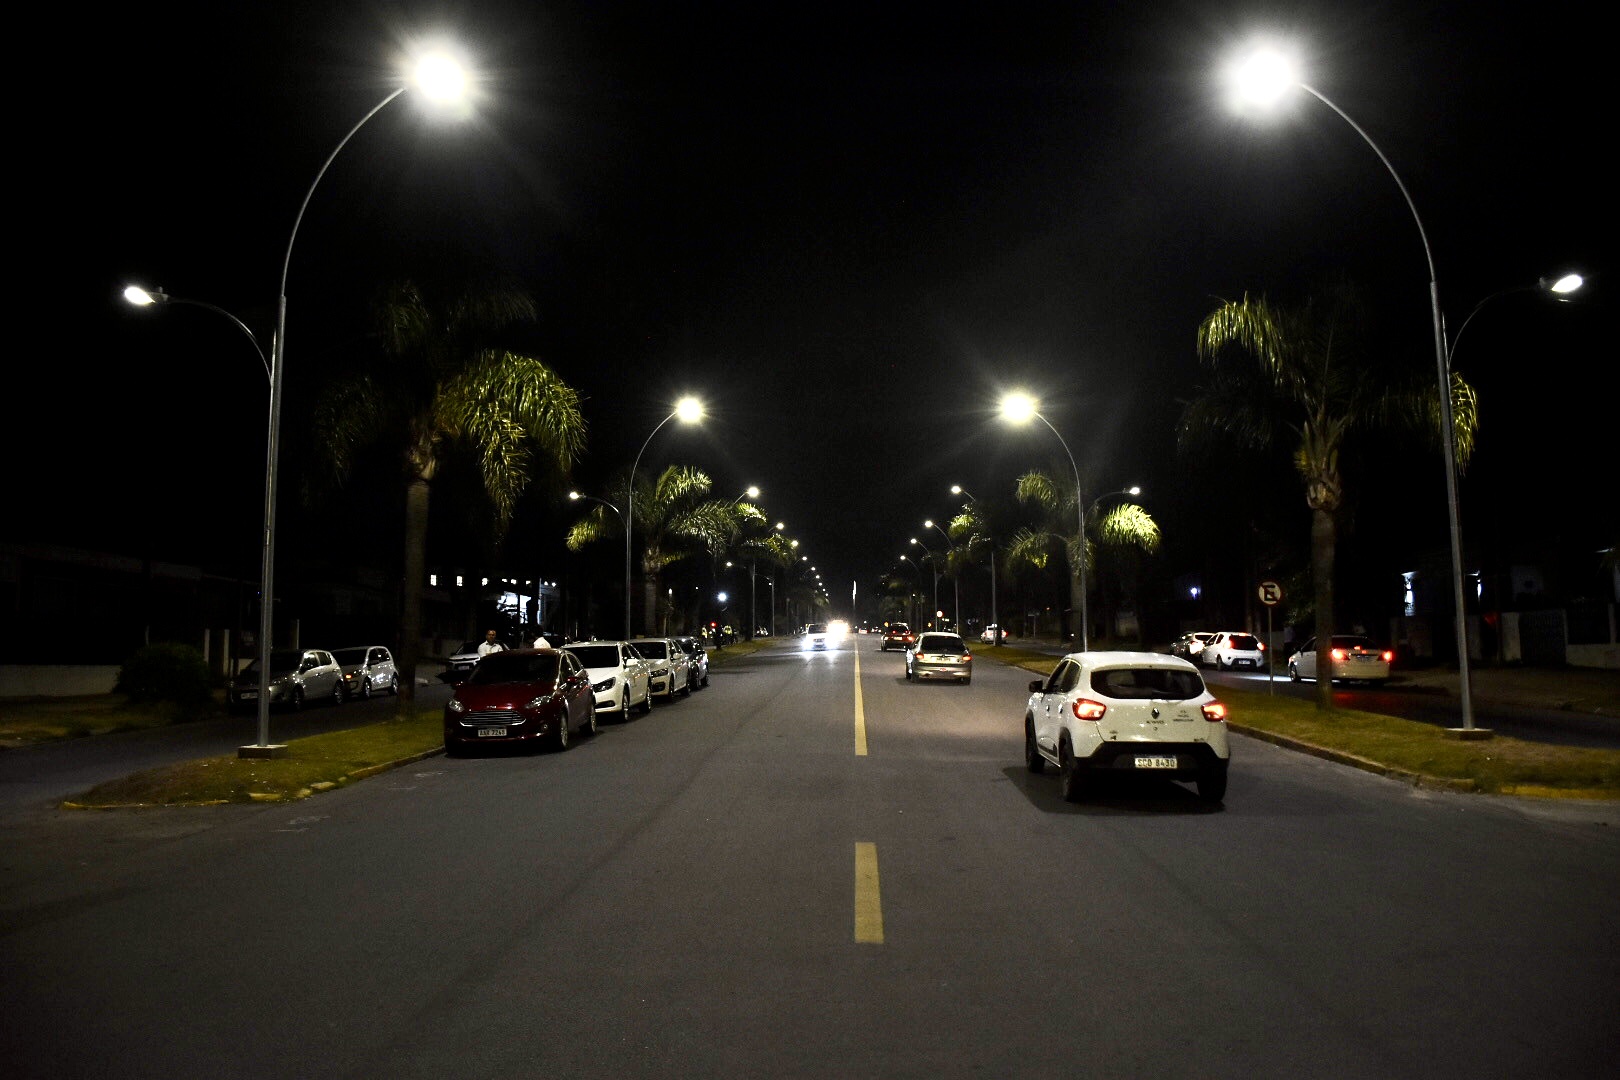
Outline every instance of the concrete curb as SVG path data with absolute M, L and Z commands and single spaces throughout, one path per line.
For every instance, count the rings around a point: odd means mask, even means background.
M 1388 778 L 1402 781 L 1421 789 L 1473 793 L 1480 790 L 1475 780 L 1435 777 L 1390 766 L 1354 755 L 1275 733 L 1249 727 L 1228 721 L 1228 729 L 1233 732 L 1337 763 L 1347 765 Z

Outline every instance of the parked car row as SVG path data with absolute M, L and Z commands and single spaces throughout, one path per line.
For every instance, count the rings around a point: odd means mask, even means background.
M 468 666 L 444 712 L 444 739 L 447 756 L 459 756 L 474 747 L 545 745 L 557 750 L 568 750 L 575 733 L 594 734 L 603 713 L 629 719 L 633 711 L 651 713 L 654 699 L 684 697 L 709 684 L 709 657 L 701 639 L 683 636 L 573 642 L 556 648 L 503 650 L 489 653 Z
M 399 676 L 391 650 L 383 645 L 362 645 L 330 650 L 316 648 L 272 650 L 270 657 L 270 678 L 267 692 L 272 706 L 297 709 L 322 700 L 338 705 L 353 698 L 367 699 L 377 693 L 397 694 Z M 233 711 L 246 711 L 257 708 L 261 689 L 260 660 L 256 658 L 238 674 L 227 687 L 227 705 Z
M 1222 670 L 1263 668 L 1266 646 L 1255 635 L 1242 632 L 1189 632 L 1181 635 L 1170 647 L 1170 653 L 1198 665 Z M 1334 635 L 1331 643 L 1332 681 L 1354 681 L 1381 684 L 1389 679 L 1394 656 L 1393 650 L 1382 649 L 1363 635 Z M 1290 654 L 1286 666 L 1290 680 L 1317 679 L 1316 639 L 1312 636 Z

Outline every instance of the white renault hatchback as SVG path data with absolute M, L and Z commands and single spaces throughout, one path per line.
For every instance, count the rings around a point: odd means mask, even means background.
M 1101 774 L 1151 776 L 1193 781 L 1202 800 L 1219 803 L 1225 796 L 1230 755 L 1225 709 L 1207 689 L 1197 668 L 1187 661 L 1159 653 L 1104 651 L 1067 654 L 1046 679 L 1030 682 L 1025 721 L 1025 752 L 1028 771 L 1040 775 L 1049 761 L 1059 769 L 1061 796 L 1072 803 L 1083 798 L 1091 779 Z

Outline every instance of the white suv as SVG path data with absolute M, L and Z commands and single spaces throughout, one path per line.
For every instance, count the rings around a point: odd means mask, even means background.
M 1244 632 L 1218 632 L 1207 642 L 1200 655 L 1201 664 L 1206 667 L 1212 666 L 1219 670 L 1240 669 L 1259 670 L 1264 666 L 1264 646 L 1256 635 Z
M 1189 662 L 1159 653 L 1105 651 L 1068 654 L 1046 679 L 1030 682 L 1025 721 L 1025 754 L 1028 771 L 1040 775 L 1049 761 L 1059 769 L 1061 796 L 1068 802 L 1080 801 L 1092 777 L 1098 774 L 1152 776 L 1194 781 L 1201 799 L 1214 803 L 1224 799 L 1230 754 L 1225 709 L 1208 691 L 1198 670 Z

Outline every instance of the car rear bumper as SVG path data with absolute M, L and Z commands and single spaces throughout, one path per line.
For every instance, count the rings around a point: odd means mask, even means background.
M 1075 759 L 1078 766 L 1094 772 L 1152 774 L 1173 778 L 1188 778 L 1228 767 L 1229 757 L 1221 757 L 1214 746 L 1203 743 L 1104 742 L 1090 756 Z M 1176 768 L 1139 765 L 1139 759 L 1163 759 L 1176 757 Z
M 915 677 L 919 679 L 961 679 L 970 677 L 972 673 L 972 664 L 914 664 L 912 669 Z

